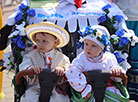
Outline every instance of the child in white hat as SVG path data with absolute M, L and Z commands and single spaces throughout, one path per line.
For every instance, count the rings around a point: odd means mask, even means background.
M 73 89 L 77 90 L 76 91 L 81 93 L 81 97 L 87 100 L 90 99 L 92 90 L 93 90 L 91 85 L 87 83 L 86 76 L 82 73 L 84 72 L 98 69 L 101 70 L 107 70 L 111 71 L 114 75 L 120 75 L 121 73 L 125 73 L 125 70 L 121 68 L 118 64 L 116 57 L 111 53 L 104 50 L 110 45 L 109 37 L 110 35 L 106 28 L 102 26 L 98 25 L 93 25 L 95 26 L 89 26 L 84 29 L 85 30 L 80 31 L 80 35 L 81 35 L 84 41 L 84 51 L 76 57 L 73 61 L 71 66 L 67 69 L 66 74 L 67 79 Z M 118 95 L 118 96 L 122 96 L 121 92 L 112 84 L 112 81 L 109 86 L 106 90 Z M 113 78 L 112 80 L 116 81 L 117 82 L 121 82 L 121 79 L 119 78 Z M 92 101 L 87 101 L 90 102 Z
M 37 47 L 37 48 L 25 55 L 22 62 L 19 66 L 19 68 L 20 72 L 16 75 L 16 84 L 18 85 L 20 82 L 20 78 L 24 75 L 27 80 L 28 85 L 24 95 L 21 97 L 21 101 L 19 102 L 31 102 L 31 101 L 35 102 L 39 102 L 40 88 L 40 86 L 38 80 L 38 74 L 44 69 L 56 70 L 55 71 L 57 75 L 58 76 L 63 77 L 66 69 L 69 65 L 70 63 L 69 58 L 57 50 L 56 48 L 60 48 L 66 45 L 69 41 L 69 36 L 66 30 L 54 24 L 48 22 L 44 23 L 32 24 L 26 27 L 25 32 L 27 36 Z M 49 102 L 69 102 L 69 100 L 68 95 L 59 94 L 56 90 L 55 86 L 52 92 L 52 96 L 50 98 Z M 29 78 L 31 77 L 28 75 L 33 75 L 33 77 Z

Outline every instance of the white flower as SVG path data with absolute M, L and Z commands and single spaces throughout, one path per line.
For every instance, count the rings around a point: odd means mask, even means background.
M 24 25 L 25 27 L 25 22 L 21 22 L 23 23 L 19 25 L 16 25 L 16 29 L 19 30 L 20 33 L 18 34 L 21 36 L 25 36 L 24 29 L 25 29 Z
M 79 43 L 80 41 L 82 43 L 84 40 L 84 38 L 80 37 Z
M 111 35 L 111 39 L 112 37 L 115 41 L 114 40 L 113 44 L 117 44 L 118 42 L 116 41 L 120 38 L 116 35 L 115 34 Z
M 131 65 L 126 61 L 124 61 L 120 63 L 120 67 L 121 65 L 125 71 L 126 69 L 126 71 L 131 68 Z
M 131 67 L 129 63 L 127 62 L 128 54 L 126 53 L 122 53 L 122 51 L 117 51 L 117 50 L 113 53 L 118 53 L 119 54 L 119 58 L 122 58 L 126 61 L 122 61 L 122 62 L 118 64 L 123 67 L 124 70 L 126 70 L 130 68 Z
M 132 37 L 131 46 L 135 46 L 136 43 L 138 43 L 138 37 L 136 36 L 134 36 Z
M 11 33 L 8 37 L 9 38 L 11 38 L 15 36 L 19 35 L 19 31 L 15 30 L 15 31 Z
M 133 30 L 128 30 L 128 32 L 123 35 L 123 37 L 127 37 L 131 43 L 131 46 L 135 46 L 136 43 L 138 43 L 138 38 L 135 34 Z
M 116 39 L 120 38 L 116 35 L 114 34 L 110 36 L 112 37 L 110 38 Z
M 4 62 L 3 67 L 6 67 L 6 69 L 10 69 L 12 66 L 13 65 L 9 64 L 9 62 L 13 62 L 14 60 L 14 56 L 13 58 L 12 52 L 7 52 L 9 53 L 4 53 L 3 56 L 3 58 L 2 58 Z

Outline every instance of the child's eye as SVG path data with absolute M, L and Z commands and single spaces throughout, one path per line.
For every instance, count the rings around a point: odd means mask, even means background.
M 39 39 L 36 39 L 36 42 L 39 42 Z
M 91 47 L 98 47 L 95 45 L 91 45 Z
M 86 45 L 88 45 L 88 43 L 83 43 Z
M 48 41 L 44 40 L 43 39 L 43 43 L 48 43 Z
M 43 44 L 44 43 L 47 41 L 43 40 Z

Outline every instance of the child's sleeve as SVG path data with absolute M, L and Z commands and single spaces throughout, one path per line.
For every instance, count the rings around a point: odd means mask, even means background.
M 76 58 L 67 70 L 66 73 L 67 80 L 70 84 L 76 91 L 81 92 L 82 97 L 85 97 L 90 91 L 91 93 L 91 85 L 87 84 L 87 81 L 85 75 L 81 72 L 83 72 L 83 68 L 82 61 L 80 59 Z
M 115 68 L 121 68 L 123 73 L 126 73 L 126 71 L 120 66 L 119 65 L 116 58 L 114 54 L 111 54 L 110 59 L 111 57 L 110 66 L 110 70 L 114 69 Z M 111 79 L 117 82 L 121 82 L 122 80 L 123 79 L 116 77 L 114 77 Z
M 19 66 L 19 71 L 26 70 L 27 68 L 31 68 L 31 67 L 33 64 L 30 57 L 29 58 L 29 54 L 26 54 L 23 58 L 22 62 Z

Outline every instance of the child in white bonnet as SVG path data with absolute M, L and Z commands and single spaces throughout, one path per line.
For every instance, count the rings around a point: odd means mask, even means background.
M 80 35 L 83 37 L 84 43 L 84 51 L 80 54 L 73 60 L 72 64 L 66 72 L 66 76 L 68 81 L 73 89 L 74 89 L 78 92 L 82 92 L 81 93 L 82 98 L 87 99 L 87 100 L 90 99 L 92 90 L 93 90 L 91 85 L 87 83 L 86 76 L 82 73 L 84 72 L 93 70 L 97 69 L 104 70 L 108 70 L 115 75 L 120 75 L 121 73 L 125 73 L 125 69 L 124 71 L 123 68 L 119 66 L 115 56 L 111 53 L 107 51 L 105 51 L 106 47 L 110 45 L 110 43 L 109 39 L 110 35 L 106 28 L 102 26 L 98 25 L 96 25 L 91 27 L 89 26 L 84 29 L 85 30 L 80 31 Z M 122 96 L 121 92 L 117 88 L 117 87 L 112 84 L 112 81 L 110 81 L 108 86 L 106 90 L 119 95 Z M 121 82 L 121 79 L 119 78 L 113 78 L 111 79 L 117 82 Z

